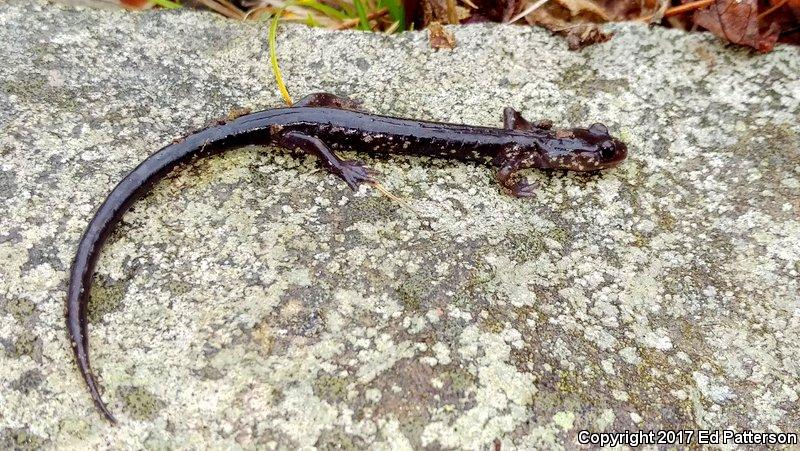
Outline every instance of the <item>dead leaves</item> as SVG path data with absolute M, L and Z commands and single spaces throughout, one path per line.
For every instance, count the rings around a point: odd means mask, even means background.
M 453 33 L 447 30 L 438 22 L 433 22 L 428 25 L 430 47 L 438 49 L 454 49 L 456 42 Z
M 605 42 L 611 39 L 614 33 L 605 33 L 595 24 L 590 23 L 588 24 L 583 24 L 570 28 L 567 32 L 566 40 L 568 45 L 569 50 L 577 51 L 589 45 Z
M 765 24 L 760 24 L 757 0 L 717 0 L 716 3 L 705 9 L 696 11 L 693 19 L 696 24 L 708 30 L 714 34 L 733 43 L 744 45 L 754 48 L 761 52 L 768 52 L 773 48 L 778 39 L 780 28 L 775 21 Z
M 602 32 L 596 24 L 634 20 L 680 28 L 688 31 L 706 30 L 732 43 L 751 47 L 761 52 L 770 51 L 778 41 L 800 44 L 800 0 L 398 0 L 404 12 L 405 23 L 416 30 L 431 27 L 430 36 L 431 46 L 438 48 L 452 48 L 456 41 L 439 24 L 458 24 L 480 22 L 528 23 L 564 34 L 571 49 L 576 49 L 608 40 L 611 36 Z M 292 20 L 329 28 L 347 28 L 360 23 L 360 18 L 354 16 L 353 0 L 305 0 L 301 1 L 277 0 L 179 0 L 181 6 L 209 8 L 226 16 L 239 19 L 258 19 L 260 13 L 273 11 L 278 7 L 291 3 Z M 359 0 L 370 8 L 368 18 L 376 21 L 372 31 L 396 32 L 399 23 L 396 18 L 389 20 L 384 0 Z M 154 4 L 169 3 L 164 0 L 91 0 L 118 4 L 134 9 L 150 7 Z M 336 10 L 337 18 L 330 17 L 324 11 Z

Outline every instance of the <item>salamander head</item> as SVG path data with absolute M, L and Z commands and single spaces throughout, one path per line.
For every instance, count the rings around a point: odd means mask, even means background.
M 625 144 L 610 135 L 606 125 L 596 123 L 587 128 L 577 128 L 555 131 L 555 138 L 548 141 L 544 144 L 543 155 L 544 165 L 552 169 L 562 169 L 576 171 L 592 171 L 614 167 L 620 164 L 627 156 L 627 148 Z

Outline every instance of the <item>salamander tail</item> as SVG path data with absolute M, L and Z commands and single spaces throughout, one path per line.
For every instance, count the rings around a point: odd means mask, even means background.
M 76 359 L 77 365 L 88 388 L 95 405 L 112 424 L 116 424 L 117 420 L 110 411 L 100 395 L 98 385 L 92 372 L 88 357 L 87 334 L 86 326 L 81 322 L 79 313 L 78 302 L 68 302 L 67 326 L 68 328 L 72 346 Z

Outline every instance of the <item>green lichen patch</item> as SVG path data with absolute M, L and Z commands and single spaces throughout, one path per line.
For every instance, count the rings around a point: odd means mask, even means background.
M 623 78 L 608 78 L 600 77 L 595 69 L 582 63 L 567 66 L 562 69 L 562 76 L 558 79 L 558 83 L 563 89 L 570 90 L 576 90 L 580 95 L 599 92 L 614 94 L 624 92 L 628 89 L 630 85 L 629 81 Z
M 382 197 L 370 196 L 364 197 L 354 198 L 345 208 L 343 212 L 351 221 L 356 222 L 364 221 L 366 222 L 375 223 L 395 218 L 398 206 L 392 200 Z
M 46 439 L 35 434 L 31 433 L 29 429 L 21 428 L 9 428 L 0 430 L 0 449 L 21 451 L 36 450 L 42 449 L 48 443 Z
M 167 434 L 163 434 L 153 431 L 151 431 L 144 440 L 143 443 L 144 448 L 150 451 L 168 451 L 174 449 L 174 446 L 172 446 Z
M 534 410 L 548 416 L 560 411 L 578 411 L 582 410 L 582 405 L 585 405 L 585 401 L 579 396 L 559 390 L 542 389 L 536 393 L 532 401 Z
M 125 410 L 134 418 L 141 421 L 153 419 L 156 415 L 165 405 L 165 403 L 142 387 L 131 386 L 131 387 L 120 388 L 120 395 L 125 406 Z
M 313 384 L 314 388 L 314 393 L 321 398 L 333 402 L 337 402 L 342 401 L 346 398 L 347 394 L 348 379 L 346 378 L 326 374 L 322 374 L 317 377 Z
M 544 251 L 545 247 L 543 242 L 541 233 L 531 232 L 532 233 L 510 235 L 499 245 L 506 250 L 503 253 L 516 262 L 522 262 L 534 259 Z
M 26 299 L 14 298 L 0 304 L 0 312 L 10 313 L 15 319 L 21 323 L 26 323 L 33 318 L 36 312 L 36 306 L 33 301 Z
M 166 285 L 166 289 L 174 296 L 179 296 L 183 295 L 187 293 L 191 290 L 191 285 L 181 280 L 176 279 L 172 279 Z
M 334 450 L 354 451 L 368 448 L 367 443 L 361 438 L 357 436 L 348 434 L 343 429 L 336 429 L 332 430 L 324 430 L 315 444 L 318 449 L 329 450 Z
M 491 265 L 481 259 L 476 265 L 475 268 L 471 269 L 469 275 L 462 288 L 463 292 L 470 296 L 484 291 L 486 286 L 492 282 L 495 278 L 494 270 Z
M 450 390 L 460 393 L 475 387 L 476 379 L 474 375 L 464 370 L 456 368 L 456 369 L 449 370 L 441 373 L 439 377 L 444 383 L 449 385 Z
M 108 278 L 99 277 L 93 285 L 91 295 L 88 306 L 88 319 L 90 323 L 97 323 L 101 321 L 105 315 L 120 309 L 125 293 L 125 283 L 122 281 L 114 281 Z
M 218 380 L 223 378 L 226 374 L 222 370 L 210 365 L 207 365 L 195 371 L 196 375 L 203 380 Z
M 42 350 L 42 342 L 41 338 L 37 336 L 33 330 L 29 329 L 23 329 L 16 337 L 13 343 L 10 355 L 17 358 L 24 356 L 30 357 L 37 362 L 41 360 Z
M 432 292 L 433 288 L 428 278 L 421 274 L 415 273 L 403 281 L 397 291 L 397 295 L 400 302 L 408 312 L 416 312 L 423 308 L 423 305 Z
M 482 319 L 481 323 L 481 327 L 484 331 L 492 333 L 497 334 L 501 333 L 506 327 L 506 323 L 505 314 L 495 309 L 492 309 L 486 318 Z
M 25 394 L 27 394 L 36 389 L 43 381 L 44 377 L 40 370 L 36 369 L 32 369 L 25 372 L 11 384 L 12 389 L 17 390 Z
M 88 434 L 90 430 L 90 423 L 83 419 L 77 418 L 69 417 L 59 421 L 58 431 L 60 436 L 67 438 L 78 439 L 80 440 L 85 438 Z

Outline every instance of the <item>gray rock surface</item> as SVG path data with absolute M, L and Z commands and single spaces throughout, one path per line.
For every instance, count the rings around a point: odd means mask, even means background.
M 279 57 L 293 95 L 327 90 L 362 100 L 367 109 L 386 114 L 497 126 L 502 106 L 514 105 L 530 118 L 552 118 L 558 125 L 604 122 L 630 144 L 630 159 L 620 168 L 598 175 L 529 173 L 542 190 L 535 199 L 521 200 L 501 195 L 488 167 L 415 158 L 365 159 L 384 174 L 385 185 L 419 212 L 417 217 L 366 187 L 354 194 L 340 181 L 280 149 L 245 148 L 177 170 L 128 213 L 101 256 L 92 303 L 90 348 L 104 393 L 122 424 L 113 428 L 97 414 L 73 362 L 63 321 L 67 273 L 77 242 L 91 214 L 114 184 L 141 160 L 167 142 L 238 107 L 266 108 L 281 105 L 266 58 L 267 24 L 239 23 L 193 11 L 136 13 L 76 9 L 41 3 L 11 2 L 0 7 L 0 447 L 185 448 L 476 448 L 500 439 L 504 449 L 575 446 L 578 430 L 717 429 L 797 431 L 800 357 L 800 50 L 783 46 L 764 56 L 727 46 L 708 35 L 620 24 L 613 40 L 573 54 L 562 40 L 539 29 L 492 25 L 457 27 L 455 51 L 431 51 L 424 32 L 390 36 L 284 26 L 279 37 Z

